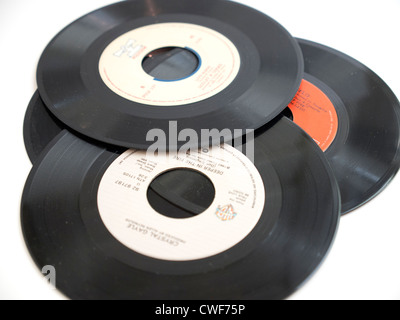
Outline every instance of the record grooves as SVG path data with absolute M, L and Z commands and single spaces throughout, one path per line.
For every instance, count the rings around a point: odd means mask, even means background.
M 252 231 L 243 241 L 222 254 L 200 260 L 175 262 L 153 259 L 137 253 L 124 246 L 112 236 L 102 222 L 97 207 L 97 193 L 101 179 L 108 167 L 124 150 L 116 152 L 90 144 L 65 131 L 59 135 L 35 166 L 27 182 L 22 203 L 22 222 L 25 239 L 31 253 L 38 266 L 53 265 L 57 268 L 58 289 L 73 299 L 282 299 L 293 293 L 318 267 L 329 250 L 336 234 L 340 211 L 338 190 L 329 167 L 321 151 L 310 139 L 288 120 L 282 118 L 275 125 L 260 133 L 256 140 L 255 164 L 265 184 L 265 208 L 260 220 Z
M 39 93 L 36 91 L 29 104 L 25 115 L 23 132 L 25 147 L 31 162 L 34 163 L 41 153 L 46 147 L 65 127 L 65 125 L 52 115 L 46 107 L 40 97 Z
M 338 51 L 316 43 L 299 39 L 299 43 L 302 49 L 305 59 L 305 78 L 322 90 L 332 102 L 339 117 L 339 125 L 336 137 L 332 144 L 325 152 L 334 172 L 341 191 L 343 214 L 351 212 L 364 204 L 379 194 L 390 182 L 397 173 L 400 166 L 400 103 L 392 91 L 382 79 L 367 67 L 354 59 Z
M 201 129 L 236 130 L 257 129 L 274 118 L 286 107 L 297 91 L 303 75 L 303 60 L 299 46 L 286 30 L 272 19 L 253 9 L 230 1 L 204 0 L 188 3 L 176 0 L 164 1 L 154 0 L 150 9 L 145 1 L 125 1 L 103 8 L 77 20 L 57 35 L 44 51 L 38 66 L 37 79 L 40 95 L 49 109 L 58 119 L 77 132 L 100 141 L 129 148 L 146 149 L 155 142 L 147 140 L 147 133 L 155 127 L 169 133 L 169 121 L 178 121 L 178 131 L 189 128 L 201 136 Z M 178 47 L 183 41 L 174 39 L 170 34 L 178 34 L 188 38 L 184 44 L 196 51 L 202 60 L 202 67 L 195 75 L 182 81 L 162 82 L 150 78 L 143 70 L 141 62 L 152 46 L 157 50 L 157 44 L 146 44 L 153 39 L 150 35 L 159 26 L 169 31 L 170 42 L 160 38 L 159 32 L 154 35 L 159 42 L 158 49 L 169 46 Z M 177 102 L 163 101 L 160 97 L 165 92 L 173 95 Z M 134 47 L 134 38 L 144 38 L 145 44 Z M 201 47 L 208 42 L 219 50 L 228 52 L 224 55 L 210 47 Z M 180 148 L 185 142 L 179 141 L 166 148 Z M 194 91 L 192 96 L 185 96 L 191 87 Z M 225 135 L 225 142 L 229 142 L 230 135 Z M 123 71 L 133 69 L 138 71 L 134 73 Z M 194 146 L 199 146 L 199 142 L 193 142 Z M 123 86 L 129 82 L 129 89 Z M 195 39 L 201 36 L 200 42 Z
M 137 0 L 119 2 L 96 10 L 78 19 L 59 32 L 44 50 L 37 67 L 37 90 L 27 108 L 23 129 L 25 147 L 33 166 L 25 185 L 21 202 L 21 225 L 26 245 L 39 270 L 56 270 L 56 287 L 67 298 L 75 300 L 276 300 L 289 298 L 317 271 L 333 245 L 341 216 L 353 211 L 377 196 L 394 178 L 400 167 L 400 102 L 386 83 L 365 65 L 341 52 L 314 42 L 293 38 L 285 28 L 265 14 L 241 4 L 224 0 L 201 0 L 188 2 L 179 0 Z

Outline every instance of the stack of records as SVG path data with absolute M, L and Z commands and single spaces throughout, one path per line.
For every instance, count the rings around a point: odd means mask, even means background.
M 33 259 L 40 269 L 50 265 L 57 273 L 57 289 L 69 299 L 188 300 L 274 300 L 287 298 L 309 279 L 323 262 L 333 245 L 342 215 L 352 213 L 384 190 L 400 168 L 400 104 L 390 88 L 369 68 L 345 54 L 320 44 L 292 37 L 283 26 L 259 11 L 231 1 L 219 0 L 184 1 L 180 0 L 134 0 L 120 2 L 94 11 L 72 23 L 55 36 L 44 51 L 37 67 L 37 89 L 27 109 L 24 125 L 25 146 L 33 165 L 22 198 L 21 221 L 26 244 Z

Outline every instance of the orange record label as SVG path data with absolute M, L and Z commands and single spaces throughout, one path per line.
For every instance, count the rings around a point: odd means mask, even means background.
M 303 80 L 299 90 L 293 101 L 288 105 L 293 115 L 293 121 L 311 136 L 324 152 L 330 147 L 336 136 L 338 129 L 338 118 L 337 113 L 333 104 L 324 92 L 310 82 Z

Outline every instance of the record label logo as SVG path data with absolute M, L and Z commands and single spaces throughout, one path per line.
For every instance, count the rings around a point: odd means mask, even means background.
M 122 155 L 108 168 L 101 181 L 98 192 L 98 208 L 102 221 L 111 234 L 124 245 L 134 251 L 149 257 L 169 261 L 190 261 L 212 257 L 232 248 L 248 236 L 260 220 L 265 204 L 265 189 L 261 176 L 251 160 L 229 145 L 215 146 L 207 152 L 199 151 L 170 156 L 167 154 L 149 155 L 144 151 L 131 150 Z M 203 212 L 192 217 L 182 219 L 172 218 L 159 213 L 151 206 L 147 197 L 148 188 L 155 179 L 167 171 L 184 168 L 200 172 L 209 178 L 215 188 L 215 197 L 210 207 Z M 220 206 L 221 202 L 230 204 L 225 206 Z
M 114 53 L 114 56 L 120 58 L 125 54 L 131 59 L 134 59 L 146 49 L 146 47 L 142 45 L 138 44 L 137 45 L 135 40 L 129 39 L 126 45 L 122 46 L 121 49 Z
M 303 80 L 298 93 L 290 104 L 289 107 L 293 115 L 293 121 L 309 134 L 324 152 L 329 148 L 335 139 L 338 131 L 338 116 L 334 105 L 325 93 L 317 87 L 308 81 Z
M 209 98 L 219 93 L 228 87 L 238 75 L 241 63 L 240 55 L 234 44 L 226 37 L 220 33 L 209 28 L 193 24 L 183 23 L 160 23 L 139 28 L 131 31 L 121 36 L 108 45 L 102 54 L 99 63 L 99 71 L 102 79 L 109 89 L 118 95 L 131 101 L 148 105 L 161 106 L 174 106 L 195 103 Z M 149 54 L 163 48 L 173 48 L 190 49 L 197 57 L 200 63 L 198 68 L 191 76 L 182 78 L 177 81 L 160 81 L 146 72 L 143 67 L 143 62 Z
M 234 219 L 237 215 L 237 212 L 236 214 L 232 205 L 226 205 L 228 206 L 218 207 L 216 213 L 217 217 L 223 221 L 229 221 Z

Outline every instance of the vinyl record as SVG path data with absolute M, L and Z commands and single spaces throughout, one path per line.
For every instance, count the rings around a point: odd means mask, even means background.
M 52 115 L 45 106 L 38 93 L 36 91 L 29 104 L 26 112 L 24 121 L 23 132 L 25 147 L 31 162 L 34 163 L 45 148 L 65 127 L 65 125 Z
M 67 27 L 54 38 L 45 50 L 40 60 L 37 73 L 38 89 L 45 104 L 58 119 L 70 128 L 88 137 L 111 144 L 129 148 L 146 149 L 155 142 L 146 137 L 150 131 L 156 128 L 165 132 L 169 150 L 182 146 L 187 141 L 176 141 L 173 134 L 169 135 L 169 121 L 178 121 L 178 131 L 189 128 L 194 130 L 200 138 L 202 129 L 229 129 L 229 133 L 223 132 L 222 137 L 225 142 L 243 134 L 240 130 L 257 129 L 276 117 L 288 104 L 297 92 L 303 76 L 303 58 L 296 40 L 279 24 L 264 14 L 253 9 L 231 1 L 217 0 L 182 1 L 178 0 L 154 1 L 135 0 L 121 2 L 95 11 L 79 19 Z M 148 57 L 158 52 L 178 49 L 185 50 L 185 66 L 173 77 L 165 77 L 149 65 Z M 199 146 L 201 141 L 195 141 L 192 145 Z
M 299 39 L 299 43 L 302 49 L 305 62 L 305 77 L 297 95 L 290 105 L 293 120 L 309 134 L 318 144 L 324 152 L 332 167 L 340 188 L 342 201 L 342 210 L 343 214 L 349 213 L 372 199 L 384 189 L 397 173 L 400 165 L 400 103 L 394 94 L 381 78 L 364 65 L 352 58 L 340 52 L 322 45 L 308 41 Z
M 334 240 L 340 216 L 340 200 L 336 181 L 322 152 L 310 138 L 288 119 L 283 118 L 259 132 L 253 144 L 247 142 L 243 150 L 254 150 L 254 163 L 235 148 L 225 145 L 167 158 L 162 154 L 151 156 L 137 150 L 117 150 L 87 142 L 66 131 L 62 132 L 43 153 L 29 176 L 22 199 L 22 227 L 27 246 L 38 267 L 52 266 L 56 269 L 58 289 L 70 299 L 139 299 L 143 300 L 244 299 L 286 299 L 313 274 L 324 259 Z M 203 174 L 215 185 L 215 196 L 211 205 L 204 213 L 181 219 L 167 217 L 156 212 L 147 201 L 146 191 L 154 179 L 167 170 L 185 167 Z

